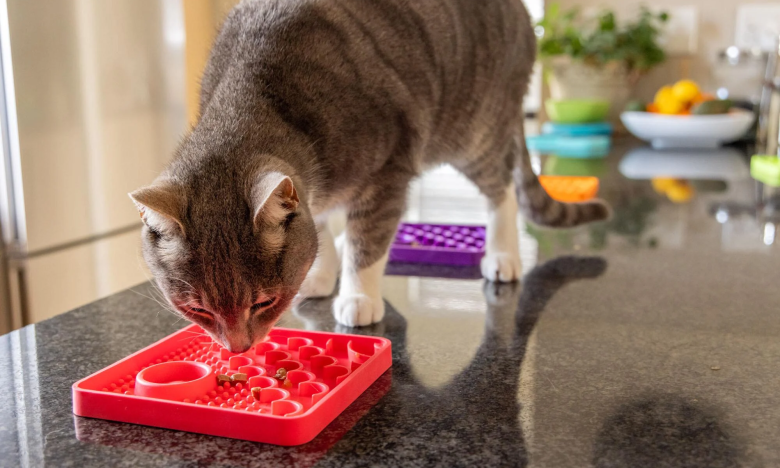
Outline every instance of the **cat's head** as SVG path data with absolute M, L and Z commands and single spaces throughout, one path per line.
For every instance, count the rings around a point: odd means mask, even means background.
M 233 352 L 244 352 L 264 337 L 291 303 L 316 256 L 318 243 L 315 225 L 306 205 L 301 202 L 292 179 L 281 172 L 263 172 L 246 183 L 227 182 L 215 174 L 205 174 L 185 181 L 163 177 L 149 187 L 140 189 L 130 194 L 144 219 L 143 238 L 144 257 L 160 289 L 178 313 L 201 326 L 216 340 Z

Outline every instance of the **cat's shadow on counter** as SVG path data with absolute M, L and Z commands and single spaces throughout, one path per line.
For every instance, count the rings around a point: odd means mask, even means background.
M 302 466 L 402 466 L 406 465 L 469 466 L 526 466 L 528 458 L 520 421 L 519 378 L 528 339 L 551 297 L 565 284 L 574 280 L 598 277 L 606 270 L 606 262 L 599 257 L 566 257 L 555 258 L 535 268 L 520 283 L 506 284 L 485 283 L 486 320 L 483 340 L 470 363 L 447 384 L 437 389 L 429 389 L 418 381 L 411 366 L 406 345 L 407 320 L 389 304 L 383 323 L 360 329 L 344 329 L 337 325 L 329 311 L 329 300 L 313 301 L 299 307 L 296 314 L 310 326 L 320 330 L 380 335 L 391 339 L 393 348 L 393 366 L 313 441 L 298 447 L 282 447 L 181 432 L 75 417 L 78 439 L 84 442 L 142 451 L 171 460 L 171 465 L 202 466 L 256 466 L 264 464 Z
M 558 257 L 535 268 L 519 283 L 502 284 L 485 282 L 483 288 L 486 306 L 485 331 L 480 345 L 470 363 L 444 386 L 434 389 L 422 385 L 414 375 L 425 369 L 412 369 L 406 345 L 406 320 L 388 302 L 386 320 L 375 326 L 382 335 L 392 340 L 393 346 L 392 388 L 371 411 L 370 416 L 359 421 L 350 433 L 332 448 L 327 456 L 337 466 L 353 460 L 354 452 L 370 454 L 362 464 L 368 465 L 401 466 L 415 464 L 445 466 L 527 466 L 527 455 L 520 421 L 519 380 L 528 340 L 548 302 L 561 287 L 570 281 L 598 277 L 606 270 L 606 263 L 601 257 Z M 319 328 L 342 332 L 356 332 L 341 328 L 327 314 L 317 313 Z M 315 312 L 297 311 L 304 320 L 310 321 Z

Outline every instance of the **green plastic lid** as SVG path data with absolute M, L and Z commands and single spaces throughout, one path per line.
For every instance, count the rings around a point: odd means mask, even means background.
M 758 181 L 773 187 L 780 187 L 780 157 L 769 155 L 754 155 L 751 159 L 750 169 L 751 171 L 751 176 Z

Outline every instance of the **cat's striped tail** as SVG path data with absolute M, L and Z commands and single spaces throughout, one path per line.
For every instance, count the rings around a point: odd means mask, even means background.
M 528 220 L 540 226 L 555 228 L 566 228 L 609 219 L 613 213 L 607 203 L 601 200 L 596 200 L 580 203 L 564 203 L 552 199 L 541 185 L 531 166 L 530 156 L 526 148 L 524 136 L 521 132 L 515 143 L 517 147 L 515 153 L 516 157 L 513 175 L 518 197 L 518 203 L 521 210 Z

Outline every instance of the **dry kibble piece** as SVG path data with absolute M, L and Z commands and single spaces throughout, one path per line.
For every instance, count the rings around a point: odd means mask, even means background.
M 260 399 L 261 389 L 262 391 L 261 387 L 253 387 L 252 389 L 251 387 L 251 392 L 252 396 L 254 399 L 259 401 Z
M 275 376 L 274 377 L 279 380 L 283 380 L 286 379 L 287 375 L 287 370 L 284 368 L 279 368 L 277 371 Z
M 285 379 L 283 386 L 286 388 L 290 388 L 292 387 L 292 383 L 290 379 Z
M 231 377 L 227 375 L 223 374 L 219 374 L 218 376 L 217 374 L 217 381 L 219 386 L 225 385 L 223 384 L 226 383 L 230 384 L 231 380 Z
M 247 374 L 243 373 L 236 373 L 231 376 L 231 382 L 236 383 L 246 383 L 248 379 L 248 378 Z

